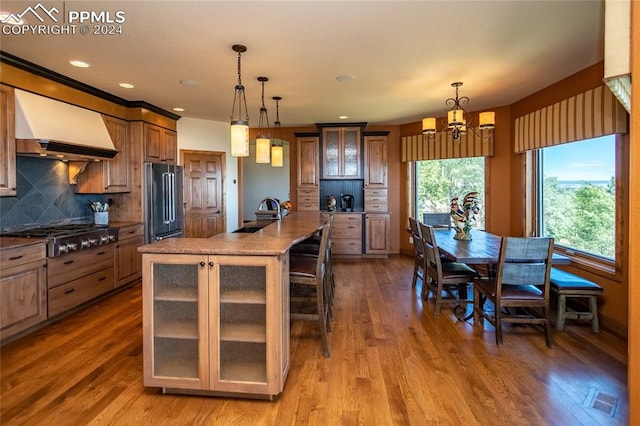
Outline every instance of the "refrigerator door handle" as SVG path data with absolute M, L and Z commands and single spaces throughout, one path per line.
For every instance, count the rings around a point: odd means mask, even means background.
M 175 192 L 176 188 L 175 179 L 175 173 L 169 173 L 170 185 L 170 198 L 169 207 L 170 205 L 169 214 L 169 221 L 173 224 L 176 220 L 176 207 Z
M 170 222 L 169 212 L 170 210 L 169 204 L 170 200 L 170 178 L 168 172 L 164 172 L 162 175 L 162 186 L 163 222 L 168 225 Z

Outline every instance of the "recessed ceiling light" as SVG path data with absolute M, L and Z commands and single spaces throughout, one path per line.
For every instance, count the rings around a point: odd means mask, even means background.
M 180 107 L 175 107 L 174 106 L 173 111 L 180 112 L 184 112 L 185 110 L 184 108 Z
M 69 60 L 69 63 L 74 66 L 77 67 L 82 68 L 86 68 L 90 67 L 90 64 L 86 62 L 79 60 Z
M 355 79 L 355 76 L 347 74 L 341 74 L 336 77 L 336 80 L 341 82 L 350 81 Z
M 343 120 L 350 118 L 346 115 L 340 115 L 338 118 L 338 119 Z
M 184 79 L 179 82 L 183 85 L 191 87 L 195 86 L 199 83 L 197 81 L 189 79 Z
M 134 88 L 135 87 L 134 85 L 129 83 L 126 83 L 122 82 L 124 83 L 119 83 L 119 86 L 123 88 L 130 89 Z
M 2 11 L 0 11 L 0 20 L 3 24 L 16 25 L 21 25 L 25 24 L 25 20 L 10 12 Z M 7 20 L 10 16 L 12 18 L 8 20 Z

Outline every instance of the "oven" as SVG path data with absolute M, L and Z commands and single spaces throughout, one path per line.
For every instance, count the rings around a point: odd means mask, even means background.
M 114 267 L 114 243 L 118 241 L 118 228 L 91 224 L 66 224 L 62 225 L 40 227 L 4 233 L 2 235 L 7 236 L 45 239 L 47 248 L 48 317 L 54 317 L 115 288 Z

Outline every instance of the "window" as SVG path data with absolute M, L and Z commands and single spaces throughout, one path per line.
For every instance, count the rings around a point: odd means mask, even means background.
M 539 183 L 538 218 L 538 235 L 545 235 L 554 237 L 556 245 L 569 249 L 569 253 L 576 251 L 615 261 L 616 245 L 616 137 L 612 135 L 540 149 L 539 156 Z
M 476 215 L 477 223 L 473 226 L 481 230 L 485 228 L 483 203 L 485 198 L 485 157 L 473 157 L 453 159 L 418 161 L 415 167 L 415 217 L 422 221 L 425 213 L 450 213 L 450 202 L 452 198 L 459 197 L 461 201 L 468 192 L 479 192 L 480 212 Z

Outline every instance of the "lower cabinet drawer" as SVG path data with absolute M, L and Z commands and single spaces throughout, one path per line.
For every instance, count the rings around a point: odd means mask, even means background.
M 362 243 L 361 239 L 352 239 L 332 238 L 332 243 L 331 250 L 332 254 L 341 255 L 339 254 L 350 255 L 358 255 L 362 254 Z
M 302 211 L 316 211 L 320 210 L 320 206 L 319 201 L 302 201 L 298 200 L 297 210 Z
M 69 309 L 101 295 L 114 288 L 114 267 L 105 269 L 48 290 L 48 312 L 50 318 Z
M 69 281 L 75 277 L 87 275 L 113 266 L 114 258 L 114 243 L 102 246 L 98 246 L 88 249 L 57 257 L 52 258 L 48 260 L 48 287 L 51 288 Z

